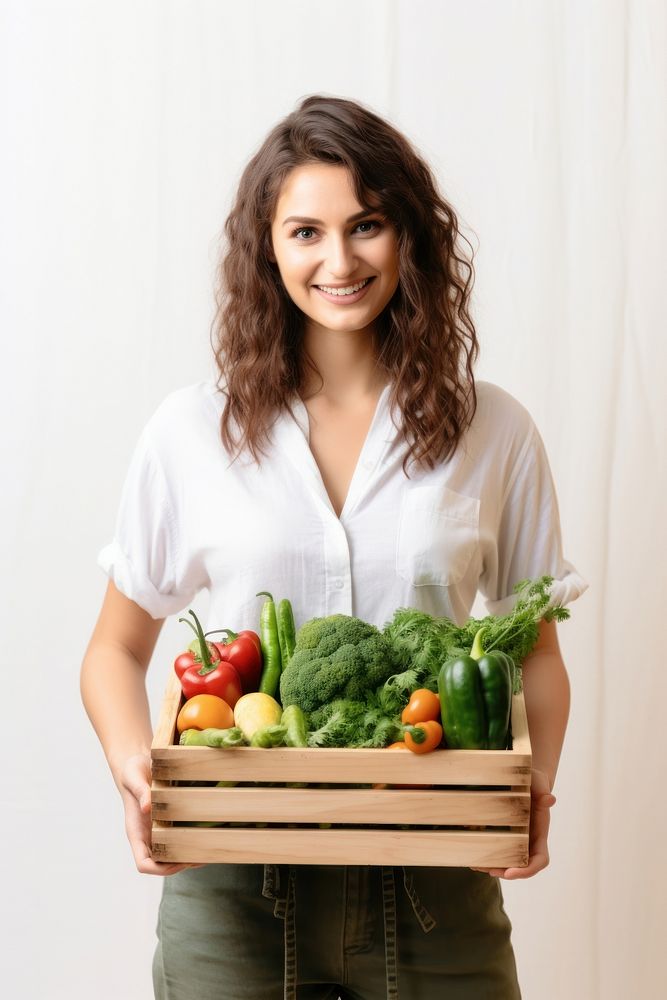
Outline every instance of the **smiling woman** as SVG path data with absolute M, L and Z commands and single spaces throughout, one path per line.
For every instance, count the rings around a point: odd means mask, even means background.
M 520 998 L 511 934 L 498 878 L 530 877 L 548 864 L 547 837 L 553 785 L 567 715 L 568 681 L 553 628 L 544 630 L 525 670 L 525 689 L 533 752 L 531 854 L 527 868 L 488 872 L 459 868 L 395 867 L 394 854 L 362 867 L 329 865 L 325 838 L 320 837 L 321 864 L 245 864 L 164 865 L 150 854 L 150 724 L 144 676 L 163 618 L 181 612 L 204 589 L 210 595 L 208 632 L 224 626 L 255 630 L 266 589 L 290 598 L 296 623 L 341 613 L 381 628 L 399 607 L 465 621 L 479 592 L 492 614 L 510 610 L 519 580 L 551 575 L 553 601 L 565 605 L 586 587 L 563 557 L 556 496 L 543 444 L 528 412 L 508 392 L 472 377 L 478 342 L 468 310 L 473 268 L 461 249 L 456 214 L 439 192 L 429 167 L 398 129 L 355 101 L 313 95 L 273 128 L 244 171 L 225 228 L 227 242 L 219 267 L 214 343 L 219 378 L 178 389 L 160 404 L 140 436 L 125 482 L 114 539 L 98 556 L 110 579 L 104 604 L 82 668 L 82 693 L 124 801 L 127 833 L 139 872 L 164 875 L 153 967 L 156 1000 L 308 1000 L 450 996 L 463 1000 Z

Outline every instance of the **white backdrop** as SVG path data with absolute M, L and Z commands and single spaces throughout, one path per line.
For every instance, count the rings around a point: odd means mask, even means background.
M 2 364 L 2 647 L 4 655 L 2 834 L 3 988 L 20 1000 L 147 1000 L 160 882 L 136 872 L 125 838 L 119 798 L 78 696 L 79 667 L 107 582 L 95 563 L 98 550 L 110 538 L 126 464 L 144 421 L 168 392 L 212 372 L 208 339 L 217 238 L 242 168 L 270 127 L 307 93 L 359 98 L 399 126 L 424 153 L 477 249 L 473 309 L 482 345 L 478 376 L 500 383 L 530 408 L 545 441 L 559 493 L 566 555 L 591 585 L 559 632 L 572 684 L 572 710 L 552 811 L 551 866 L 532 880 L 503 884 L 525 1000 L 651 1000 L 667 994 L 663 954 L 667 911 L 663 840 L 667 817 L 660 742 L 667 699 L 663 646 L 665 607 L 665 343 L 667 11 L 661 0 L 354 2 L 111 2 L 18 0 L 0 4 Z M 148 677 L 155 714 L 183 626 L 166 623 Z

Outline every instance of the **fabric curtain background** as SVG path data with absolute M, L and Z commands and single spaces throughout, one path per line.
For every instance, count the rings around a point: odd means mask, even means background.
M 573 690 L 570 721 L 555 790 L 548 869 L 533 879 L 503 884 L 525 1000 L 619 1000 L 667 996 L 664 957 L 667 890 L 663 850 L 667 811 L 662 775 L 667 674 L 662 663 L 666 597 L 665 344 L 667 9 L 660 0 L 493 2 L 341 0 L 333 6 L 304 2 L 43 2 L 20 0 L 0 3 L 2 454 L 3 763 L 1 836 L 4 877 L 1 909 L 5 993 L 28 1000 L 142 1000 L 151 995 L 150 972 L 160 882 L 134 870 L 118 795 L 79 699 L 77 673 L 107 582 L 96 565 L 97 550 L 110 539 L 126 464 L 143 423 L 166 393 L 212 372 L 208 339 L 217 238 L 243 167 L 270 127 L 309 92 L 356 98 L 390 118 L 423 151 L 475 248 L 474 316 L 483 348 L 477 376 L 499 383 L 529 407 L 544 438 L 559 494 L 565 553 L 591 585 L 559 632 Z M 173 657 L 183 641 L 182 627 L 169 620 L 160 638 L 148 680 L 152 709 L 156 714 Z

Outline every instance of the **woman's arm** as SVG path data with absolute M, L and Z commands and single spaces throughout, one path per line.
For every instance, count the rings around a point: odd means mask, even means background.
M 508 879 L 531 877 L 550 864 L 547 842 L 550 817 L 549 810 L 556 800 L 551 793 L 554 784 L 569 715 L 570 699 L 569 679 L 560 651 L 555 622 L 540 622 L 540 633 L 538 641 L 530 655 L 523 662 L 522 677 L 532 754 L 530 836 L 528 866 L 523 868 L 494 869 L 478 868 L 473 870 L 486 871 L 491 875 Z
M 150 815 L 150 749 L 152 738 L 150 712 L 145 683 L 146 673 L 163 621 L 154 619 L 134 602 L 121 593 L 110 580 L 101 611 L 82 663 L 80 685 L 83 704 L 101 743 L 113 777 L 124 803 L 126 831 L 137 868 L 142 873 L 167 875 L 189 866 L 154 862 L 150 855 L 151 820 Z
M 126 597 L 109 581 L 101 611 L 83 660 L 80 681 L 80 688 L 84 706 L 101 743 L 114 779 L 119 786 L 119 772 L 124 761 L 133 754 L 149 752 L 152 739 L 150 713 L 145 684 L 145 675 L 164 620 L 154 619 L 134 602 Z
M 541 771 L 548 778 L 549 792 L 553 789 L 569 716 L 570 700 L 570 689 L 569 680 L 559 645 L 555 622 L 547 622 L 543 620 L 540 624 L 540 635 L 537 643 L 530 655 L 524 660 L 522 673 L 524 693 L 532 751 L 532 765 L 534 770 Z

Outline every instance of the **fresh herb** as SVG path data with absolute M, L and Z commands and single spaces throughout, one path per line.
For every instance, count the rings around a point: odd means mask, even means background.
M 445 617 L 438 618 L 416 609 L 406 608 L 398 609 L 390 622 L 385 625 L 383 632 L 391 641 L 406 667 L 406 672 L 389 678 L 387 685 L 394 687 L 395 691 L 407 694 L 418 684 L 433 690 L 437 690 L 437 674 L 443 662 L 451 657 L 469 653 L 476 634 L 482 628 L 484 647 L 487 652 L 497 649 L 511 657 L 515 665 L 514 693 L 521 691 L 521 665 L 539 639 L 539 621 L 563 621 L 569 618 L 570 612 L 562 606 L 551 606 L 550 588 L 554 578 L 546 575 L 534 580 L 521 580 L 514 588 L 517 598 L 514 608 L 505 616 L 490 616 L 480 619 L 470 618 L 462 627 Z

